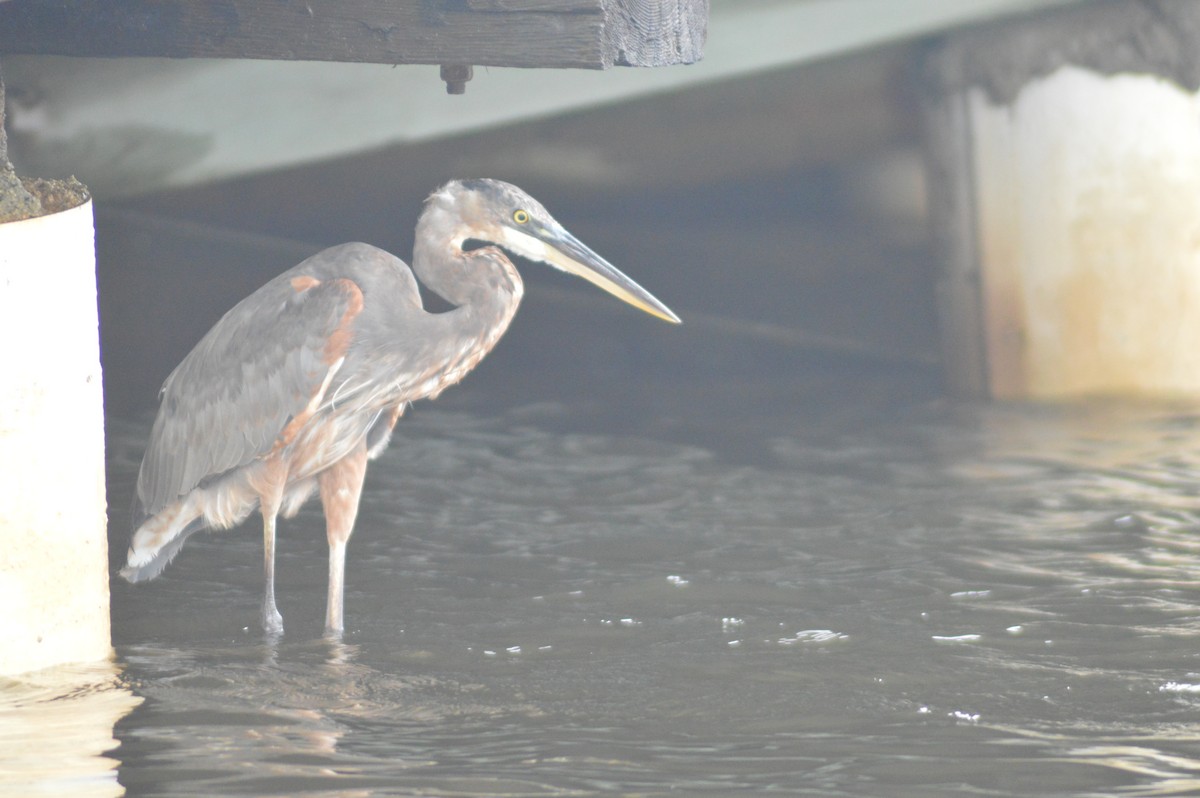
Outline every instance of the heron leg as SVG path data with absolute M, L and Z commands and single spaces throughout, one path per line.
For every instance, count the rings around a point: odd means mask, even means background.
M 326 622 L 325 627 L 326 635 L 337 636 L 342 632 L 344 613 L 344 576 L 346 547 L 355 523 L 367 462 L 367 446 L 364 438 L 350 454 L 321 473 L 318 478 L 319 490 L 326 518 L 327 536 L 330 549 Z
M 272 635 L 277 635 L 283 632 L 282 616 L 276 607 L 274 581 L 275 547 L 277 508 L 262 506 L 263 519 L 264 559 L 264 592 L 262 602 L 261 620 L 265 632 Z

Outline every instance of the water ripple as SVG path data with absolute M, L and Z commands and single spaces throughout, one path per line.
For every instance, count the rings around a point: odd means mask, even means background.
M 918 408 L 835 429 L 801 423 L 770 430 L 759 458 L 672 436 L 563 433 L 561 410 L 537 405 L 494 416 L 424 410 L 405 420 L 390 451 L 372 467 L 348 560 L 348 635 L 339 647 L 320 640 L 325 568 L 320 508 L 309 507 L 280 534 L 279 598 L 290 631 L 283 645 L 265 644 L 255 628 L 260 546 L 254 528 L 196 537 L 160 581 L 136 588 L 114 583 L 114 628 L 119 654 L 145 704 L 118 726 L 121 783 L 133 794 L 653 795 L 739 792 L 826 795 L 1186 795 L 1200 789 L 1196 576 L 1200 569 L 1200 416 L 1188 408 L 1107 404 L 1081 407 Z M 109 440 L 113 491 L 131 488 L 141 429 L 115 423 Z M 731 418 L 722 433 L 735 438 L 740 422 Z M 619 417 L 591 425 L 620 431 Z

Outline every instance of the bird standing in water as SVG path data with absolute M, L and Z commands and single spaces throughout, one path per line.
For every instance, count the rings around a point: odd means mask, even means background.
M 571 235 L 533 198 L 513 185 L 492 179 L 452 181 L 430 195 L 417 224 L 412 271 L 401 259 L 368 244 L 350 243 L 323 250 L 267 283 L 227 312 L 166 379 L 136 487 L 142 520 L 134 532 L 122 576 L 133 583 L 154 578 L 178 552 L 189 534 L 205 528 L 229 528 L 258 508 L 263 518 L 264 558 L 263 629 L 272 634 L 283 632 L 274 596 L 274 555 L 277 517 L 291 518 L 315 491 L 322 499 L 330 551 L 325 632 L 335 635 L 342 631 L 345 551 L 354 526 L 367 462 L 381 453 L 408 403 L 434 397 L 462 379 L 496 344 L 512 320 L 524 291 L 521 277 L 503 250 L 579 275 L 635 307 L 672 323 L 680 320 L 666 306 Z M 422 306 L 416 279 L 455 307 L 444 313 L 428 313 Z

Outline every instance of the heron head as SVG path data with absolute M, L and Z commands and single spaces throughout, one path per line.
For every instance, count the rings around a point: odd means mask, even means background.
M 495 244 L 526 259 L 543 262 L 563 271 L 582 277 L 622 300 L 645 312 L 672 323 L 680 323 L 679 317 L 660 301 L 581 242 L 554 219 L 538 201 L 514 185 L 493 179 L 472 179 L 451 182 L 432 197 L 451 202 L 464 225 L 463 240 L 477 240 Z

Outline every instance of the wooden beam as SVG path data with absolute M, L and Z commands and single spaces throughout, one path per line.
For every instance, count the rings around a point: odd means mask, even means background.
M 0 54 L 37 54 L 103 57 L 157 57 L 335 61 L 398 64 L 467 64 L 510 67 L 607 68 L 614 65 L 653 66 L 694 62 L 700 58 L 707 27 L 708 0 L 370 0 L 292 0 L 266 3 L 255 0 L 200 2 L 193 0 L 12 0 L 0 3 Z

